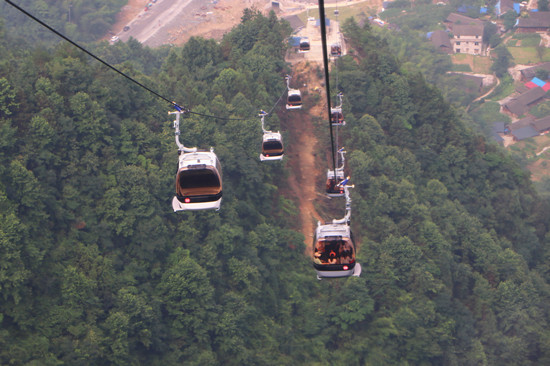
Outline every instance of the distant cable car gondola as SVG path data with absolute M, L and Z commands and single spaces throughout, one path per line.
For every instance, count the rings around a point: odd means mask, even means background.
M 342 54 L 342 52 L 340 44 L 332 44 L 331 47 L 330 55 L 333 57 L 340 57 Z
M 267 117 L 267 113 L 263 111 L 260 112 L 262 127 L 263 134 L 262 147 L 262 151 L 260 155 L 260 161 L 271 160 L 282 160 L 284 155 L 284 149 L 280 132 L 274 132 L 265 130 L 264 119 L 266 115 Z
M 299 53 L 303 53 L 311 51 L 310 50 L 310 45 L 309 38 L 307 37 L 301 37 L 299 45 Z
M 339 220 L 334 219 L 332 223 L 323 225 L 319 222 L 315 232 L 314 247 L 314 267 L 317 273 L 317 279 L 355 276 L 359 277 L 361 273 L 361 265 L 356 262 L 356 250 L 353 235 L 350 228 L 351 206 L 351 199 L 349 195 L 349 189 L 354 186 L 344 185 L 346 200 L 346 216 Z
M 343 93 L 339 92 L 338 95 L 340 102 L 339 106 L 331 108 L 331 122 L 333 126 L 344 126 L 346 123 L 343 114 L 342 109 Z
M 286 109 L 301 109 L 302 107 L 302 100 L 300 90 L 290 88 L 290 80 L 291 78 L 288 74 L 286 78 L 287 82 L 287 86 L 288 92 L 287 98 Z
M 197 148 L 187 148 L 180 142 L 179 137 L 180 133 L 179 124 L 180 115 L 184 113 L 183 111 L 177 111 L 170 114 L 176 114 L 176 120 L 174 121 L 175 135 L 179 155 L 178 162 L 178 169 L 176 177 L 176 194 L 172 201 L 173 211 L 192 210 L 220 209 L 222 197 L 222 176 L 221 167 L 218 159 L 212 148 L 208 151 L 197 150 Z
M 326 191 L 327 196 L 332 197 L 339 197 L 344 196 L 344 187 L 345 183 L 341 184 L 344 180 L 345 152 L 344 147 L 337 151 L 340 155 L 341 163 L 340 167 L 336 168 L 336 171 L 332 170 L 327 170 Z
M 341 126 L 345 125 L 345 123 L 341 107 L 333 107 L 335 108 L 331 108 L 331 122 L 333 126 Z

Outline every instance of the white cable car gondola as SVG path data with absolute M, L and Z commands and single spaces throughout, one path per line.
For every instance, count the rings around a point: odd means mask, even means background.
M 315 232 L 314 247 L 314 266 L 319 280 L 323 278 L 333 278 L 354 276 L 359 277 L 361 273 L 361 265 L 356 262 L 356 250 L 352 232 L 350 227 L 351 209 L 351 199 L 349 195 L 349 189 L 354 186 L 344 185 L 346 200 L 346 216 L 339 220 L 334 219 L 332 223 L 323 225 L 319 222 Z
M 339 106 L 331 108 L 331 122 L 333 126 L 345 126 L 346 122 L 345 122 L 342 110 L 343 95 L 344 94 L 340 92 L 338 95 L 340 102 Z
M 300 90 L 290 88 L 290 80 L 291 78 L 288 74 L 286 77 L 287 83 L 287 87 L 288 91 L 286 107 L 287 110 L 296 109 L 301 109 L 302 107 L 302 100 Z
M 301 53 L 309 52 L 310 50 L 310 42 L 308 37 L 301 37 L 299 45 L 299 49 L 298 52 Z
M 284 156 L 284 147 L 282 141 L 282 137 L 280 132 L 274 132 L 265 130 L 264 119 L 267 113 L 263 111 L 260 112 L 262 127 L 263 134 L 262 147 L 262 151 L 260 155 L 260 161 L 273 160 L 282 160 Z
M 347 181 L 343 183 L 345 176 L 344 177 L 345 156 L 345 152 L 344 147 L 337 151 L 340 155 L 341 163 L 340 167 L 336 168 L 336 171 L 332 170 L 327 170 L 326 191 L 327 196 L 332 197 L 339 197 L 344 196 L 344 186 Z
M 184 113 L 183 111 L 171 112 L 171 114 L 176 114 L 176 120 L 174 121 L 175 135 L 179 155 L 178 164 L 178 169 L 176 177 L 176 194 L 172 201 L 172 206 L 175 211 L 190 210 L 203 210 L 212 209 L 219 210 L 221 205 L 222 195 L 222 176 L 221 167 L 218 159 L 212 148 L 208 151 L 197 150 L 197 148 L 187 148 L 180 142 L 179 137 L 180 133 L 179 124 L 180 115 Z

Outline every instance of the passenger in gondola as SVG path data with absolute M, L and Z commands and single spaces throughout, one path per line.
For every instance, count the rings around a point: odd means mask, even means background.
M 314 261 L 319 264 L 322 264 L 326 262 L 325 242 L 323 241 L 318 241 L 315 246 Z
M 326 184 L 326 188 L 327 192 L 333 192 L 335 189 L 336 183 L 336 179 L 328 179 Z
M 353 249 L 349 243 L 347 241 L 343 241 L 341 246 L 339 250 L 340 254 L 340 263 L 343 264 L 349 264 L 353 263 L 354 259 L 353 258 Z
M 329 253 L 328 263 L 331 264 L 338 264 L 338 256 L 335 250 L 331 250 Z

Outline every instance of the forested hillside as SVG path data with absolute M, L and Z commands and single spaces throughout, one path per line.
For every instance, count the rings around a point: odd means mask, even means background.
M 158 51 L 143 48 L 136 42 L 95 49 L 127 74 L 198 113 L 233 119 L 211 118 L 194 115 L 183 120 L 181 140 L 188 146 L 214 148 L 223 166 L 224 196 L 221 211 L 173 213 L 170 206 L 178 158 L 168 105 L 65 43 L 48 50 L 26 46 L 4 28 L 0 33 L 0 364 L 79 365 L 133 364 L 156 365 L 538 365 L 550 362 L 548 329 L 550 296 L 547 235 L 550 207 L 535 194 L 527 175 L 500 150 L 468 130 L 438 91 L 426 83 L 421 75 L 403 71 L 384 42 L 351 20 L 345 24 L 346 37 L 357 54 L 339 60 L 339 88 L 346 94 L 344 136 L 353 183 L 354 215 L 352 225 L 361 242 L 357 258 L 364 268 L 361 278 L 316 281 L 310 258 L 304 257 L 303 237 L 294 225 L 298 214 L 292 202 L 282 197 L 288 171 L 284 164 L 264 164 L 258 160 L 261 131 L 257 111 L 272 106 L 285 88 L 284 75 L 290 71 L 284 61 L 289 24 L 248 9 L 239 25 L 220 42 L 193 38 L 184 47 Z M 322 147 L 329 147 L 326 131 L 303 131 L 318 134 Z M 275 131 L 279 122 L 274 114 L 268 122 Z
M 90 41 L 100 39 L 115 21 L 116 14 L 127 1 L 123 0 L 18 0 L 12 2 L 37 18 L 48 24 L 54 29 L 76 41 Z M 35 44 L 45 44 L 58 43 L 60 38 L 20 12 L 3 0 L 0 4 L 0 11 L 12 38 L 20 42 L 29 42 Z

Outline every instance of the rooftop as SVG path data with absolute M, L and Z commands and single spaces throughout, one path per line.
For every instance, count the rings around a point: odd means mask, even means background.
M 523 93 L 509 102 L 504 105 L 510 112 L 518 116 L 524 114 L 527 110 L 529 105 L 535 102 L 541 98 L 545 96 L 545 91 L 540 87 L 535 87 Z
M 519 18 L 517 24 L 517 28 L 550 28 L 550 12 L 546 11 L 547 12 L 530 12 L 529 17 L 525 18 Z
M 483 35 L 483 25 L 460 25 L 456 24 L 453 28 L 453 34 L 456 36 L 479 36 L 481 41 L 481 39 Z
M 431 43 L 436 47 L 440 48 L 444 48 L 447 52 L 448 51 L 452 52 L 452 47 L 450 41 L 449 34 L 446 32 L 442 30 L 437 30 L 433 32 L 430 38 Z
M 446 20 L 446 22 L 452 23 L 455 25 L 483 25 L 483 21 L 459 14 L 455 13 L 450 13 Z

